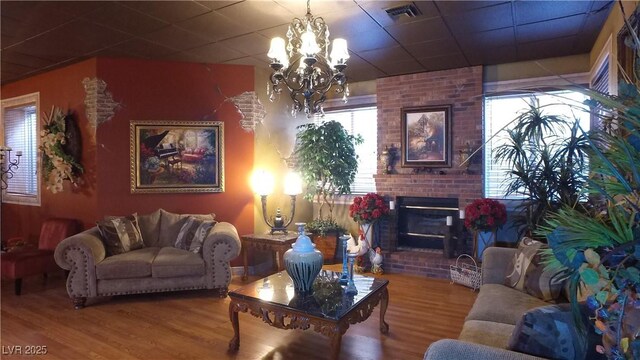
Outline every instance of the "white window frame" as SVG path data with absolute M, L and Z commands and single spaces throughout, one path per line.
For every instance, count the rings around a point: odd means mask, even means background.
M 489 87 L 496 92 L 497 89 L 497 93 L 485 94 L 483 104 L 483 136 L 486 148 L 489 140 L 487 132 L 488 128 L 487 117 L 485 106 L 485 102 L 488 97 L 500 96 L 499 91 L 512 91 L 518 87 L 514 86 L 516 82 L 511 81 L 507 84 L 493 83 Z M 489 150 L 483 152 L 483 196 L 490 198 L 514 201 L 519 201 L 525 199 L 525 196 L 520 194 L 512 194 L 507 197 L 503 196 L 497 196 L 493 194 L 488 194 L 488 188 L 487 184 L 489 180 L 487 170 L 487 166 L 491 159 L 489 159 Z M 545 82 L 539 78 L 534 79 L 516 81 L 520 83 L 520 89 L 526 88 L 537 89 L 546 87 L 542 85 Z M 574 74 L 570 76 L 581 83 L 585 83 L 588 78 L 588 73 L 583 73 L 581 74 Z M 557 80 L 551 83 L 554 85 L 558 85 Z M 522 96 L 526 96 L 528 93 L 522 93 Z M 526 109 L 526 105 L 522 107 Z M 514 114 L 515 119 L 516 114 Z
M 36 129 L 35 133 L 36 141 L 36 149 L 40 149 L 41 141 L 39 134 L 41 128 L 41 120 L 39 115 L 40 111 L 40 103 L 39 92 L 2 100 L 0 104 L 0 144 L 5 147 L 5 109 L 29 105 L 35 103 L 36 109 Z M 36 150 L 36 157 L 37 161 L 36 170 L 36 180 L 37 188 L 36 195 L 22 195 L 7 193 L 6 190 L 2 190 L 2 203 L 9 203 L 22 205 L 37 206 L 41 206 L 41 190 L 42 192 L 40 171 L 41 167 L 41 157 L 38 150 Z M 12 152 L 12 158 L 15 158 L 15 152 Z

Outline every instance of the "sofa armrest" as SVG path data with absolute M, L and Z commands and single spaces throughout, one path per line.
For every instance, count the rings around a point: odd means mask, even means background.
M 483 255 L 482 272 L 483 284 L 503 284 L 506 277 L 511 270 L 511 262 L 515 253 L 518 250 L 514 248 L 490 247 L 484 251 Z
M 226 289 L 231 281 L 232 271 L 231 273 L 230 261 L 235 258 L 240 254 L 241 245 L 240 238 L 236 229 L 232 224 L 225 222 L 219 222 L 214 227 L 204 241 L 203 246 L 203 258 L 205 262 L 206 280 L 207 288 L 219 288 Z
M 100 238 L 100 234 L 97 226 L 65 239 L 57 245 L 54 254 L 56 263 L 62 268 L 69 271 L 69 275 L 67 279 L 67 291 L 70 297 L 91 297 L 97 295 L 95 265 L 100 262 L 105 258 L 105 248 Z
M 491 347 L 485 345 L 477 344 L 451 339 L 443 339 L 435 342 L 430 345 L 424 356 L 424 360 L 464 360 L 468 359 L 481 360 L 493 360 L 497 359 L 504 360 L 542 360 L 543 358 L 533 356 L 504 349 Z

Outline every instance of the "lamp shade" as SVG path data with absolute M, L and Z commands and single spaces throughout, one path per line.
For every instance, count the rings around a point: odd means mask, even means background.
M 337 38 L 333 40 L 332 50 L 330 56 L 333 65 L 341 64 L 345 64 L 348 58 L 350 57 L 347 46 L 347 41 L 341 38 Z
M 272 175 L 268 172 L 264 170 L 258 170 L 254 172 L 251 180 L 253 191 L 257 194 L 261 196 L 268 195 L 273 192 L 274 184 L 274 179 Z
M 302 191 L 302 181 L 299 175 L 295 172 L 291 172 L 286 175 L 285 179 L 284 190 L 285 194 L 290 195 L 299 195 Z
M 270 48 L 267 56 L 273 61 L 284 65 L 285 67 L 288 66 L 288 59 L 285 48 L 285 40 L 280 37 L 276 37 L 271 40 Z
M 315 35 L 309 26 L 306 31 L 301 36 L 301 42 L 302 42 L 300 50 L 301 54 L 307 57 L 314 57 L 320 50 L 320 49 L 317 43 Z

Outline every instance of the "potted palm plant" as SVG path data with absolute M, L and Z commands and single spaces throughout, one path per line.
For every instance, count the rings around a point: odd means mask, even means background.
M 358 166 L 358 158 L 354 147 L 362 142 L 362 137 L 350 135 L 338 121 L 328 121 L 320 124 L 311 123 L 299 126 L 294 153 L 296 166 L 306 186 L 305 198 L 318 203 L 317 217 L 307 225 L 307 230 L 313 233 L 316 246 L 322 251 L 326 261 L 334 260 L 339 235 L 345 232 L 344 228 L 338 224 L 333 216 L 336 196 L 350 193 L 350 187 L 354 181 Z

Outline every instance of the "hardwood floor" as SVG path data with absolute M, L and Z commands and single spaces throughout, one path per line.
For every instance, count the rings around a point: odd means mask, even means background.
M 237 353 L 228 353 L 227 348 L 233 332 L 228 313 L 229 298 L 219 299 L 214 291 L 191 291 L 114 297 L 90 301 L 83 310 L 74 310 L 66 292 L 62 272 L 50 275 L 46 283 L 40 276 L 24 279 L 22 296 L 13 294 L 13 282 L 2 281 L 0 316 L 2 359 L 166 359 L 322 359 L 328 357 L 329 339 L 313 330 L 281 330 L 270 327 L 260 320 L 245 313 L 240 314 L 241 347 Z M 448 281 L 400 274 L 384 274 L 389 281 L 389 306 L 385 318 L 390 327 L 388 336 L 379 332 L 379 308 L 375 310 L 368 320 L 350 327 L 342 339 L 341 359 L 371 360 L 376 359 L 421 359 L 428 345 L 441 338 L 457 338 L 465 317 L 477 295 L 467 288 L 457 285 L 450 285 Z M 46 346 L 47 356 L 8 355 L 21 345 L 23 353 L 30 346 Z M 230 289 L 244 285 L 239 276 L 234 276 Z M 328 266 L 339 272 L 340 266 Z M 249 281 L 255 281 L 259 277 L 249 277 Z

